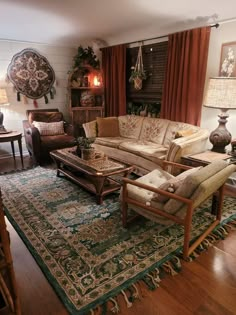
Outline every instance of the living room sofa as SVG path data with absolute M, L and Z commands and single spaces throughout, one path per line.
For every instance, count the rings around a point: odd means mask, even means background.
M 181 163 L 181 156 L 198 153 L 204 151 L 209 134 L 208 130 L 189 124 L 180 122 L 176 122 L 165 119 L 137 116 L 138 115 L 126 115 L 117 117 L 96 118 L 96 120 L 89 122 L 83 124 L 86 137 L 96 137 L 94 145 L 96 149 L 105 153 L 105 154 L 118 160 L 133 164 L 135 168 L 134 172 L 139 175 L 143 175 L 153 170 L 162 166 L 164 160 Z

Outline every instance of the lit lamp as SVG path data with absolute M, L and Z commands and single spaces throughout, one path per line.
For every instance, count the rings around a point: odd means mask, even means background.
M 203 105 L 209 107 L 221 109 L 221 113 L 217 116 L 219 117 L 218 123 L 219 121 L 219 126 L 215 130 L 211 132 L 209 140 L 213 145 L 211 150 L 217 152 L 221 153 L 225 153 L 225 148 L 231 141 L 231 135 L 225 126 L 227 122 L 228 115 L 227 110 L 232 109 L 236 109 L 236 77 L 215 77 L 209 79 L 208 88 L 205 97 Z
M 9 105 L 7 96 L 6 91 L 5 89 L 1 88 L 0 89 L 0 107 L 2 106 Z M 0 132 L 2 132 L 6 131 L 3 125 L 3 121 L 4 117 L 3 113 L 0 110 Z

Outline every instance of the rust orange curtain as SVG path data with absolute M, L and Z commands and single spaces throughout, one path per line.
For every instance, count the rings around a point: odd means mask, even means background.
M 184 31 L 169 35 L 168 38 L 168 53 L 167 68 L 163 91 L 163 96 L 161 110 L 161 117 L 175 121 L 185 122 L 199 126 L 200 124 L 202 104 L 206 71 L 211 26 Z
M 102 49 L 102 64 L 104 81 L 104 85 L 105 91 L 104 90 L 105 98 L 105 116 L 117 116 L 126 114 L 126 45 L 116 45 L 118 46 L 107 47 Z

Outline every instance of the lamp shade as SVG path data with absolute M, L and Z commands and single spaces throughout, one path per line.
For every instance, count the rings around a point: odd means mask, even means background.
M 8 99 L 6 91 L 6 89 L 2 88 L 0 88 L 0 106 L 7 105 L 9 105 Z
M 236 109 L 236 77 L 214 77 L 209 79 L 207 91 L 204 100 L 203 105 L 209 107 L 223 109 Z

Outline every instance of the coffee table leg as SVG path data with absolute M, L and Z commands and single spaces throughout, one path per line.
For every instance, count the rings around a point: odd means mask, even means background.
M 96 190 L 96 196 L 97 204 L 101 205 L 103 201 L 102 193 L 104 185 L 105 180 L 106 178 L 104 177 L 100 177 L 102 178 L 98 178 L 92 179 L 92 181 Z
M 57 175 L 55 176 L 60 177 L 60 164 L 61 164 L 59 160 L 54 159 L 55 163 L 56 163 L 57 171 Z

